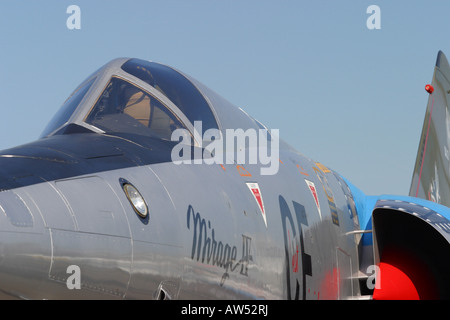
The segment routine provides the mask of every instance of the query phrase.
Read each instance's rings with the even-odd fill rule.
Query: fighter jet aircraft
[[[113,60],[87,78],[69,97],[36,141],[0,152],[0,294],[3,299],[311,299],[448,299],[450,295],[450,277],[447,269],[450,258],[450,223],[449,194],[449,113],[447,97],[450,91],[450,70],[445,56],[439,52],[432,84],[427,87],[430,98],[410,196],[366,196],[346,179],[323,164],[309,159],[279,139],[276,133],[190,76],[163,64],[131,58]]]

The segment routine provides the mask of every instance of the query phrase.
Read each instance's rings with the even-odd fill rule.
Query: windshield
[[[108,84],[95,105],[85,120],[87,123],[99,128],[108,133],[112,133],[116,132],[137,134],[147,136],[156,137],[161,139],[170,140],[173,131],[180,128],[186,129],[181,120],[160,101],[149,93],[121,78],[113,77]],[[185,129],[184,132],[189,132]]]

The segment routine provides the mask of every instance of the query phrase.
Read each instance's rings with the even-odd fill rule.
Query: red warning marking
[[[317,190],[314,183],[310,181],[305,179],[305,181],[309,188],[316,204],[319,214],[321,221],[322,219],[320,205],[318,197]]]
[[[221,168],[225,171],[226,171],[225,166],[224,168],[223,164],[220,164]]]
[[[251,191],[261,211],[262,216],[264,220],[266,226],[267,228],[267,222],[266,217],[263,200],[262,197],[259,186],[257,183],[246,183],[248,187]]]

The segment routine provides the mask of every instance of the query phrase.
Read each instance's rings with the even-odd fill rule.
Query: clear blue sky
[[[355,0],[334,1],[272,0],[134,0],[130,1],[102,0],[69,1],[61,0],[0,0],[0,109],[0,150],[35,140],[51,117],[70,93],[85,77],[113,58],[127,56],[157,61],[171,65],[193,76],[271,128],[279,129],[281,137],[305,155],[339,172],[368,194],[390,193],[404,195],[408,193],[428,97],[423,86],[431,81],[437,52],[442,49],[450,57],[450,2],[445,1]],[[69,30],[66,25],[68,5],[77,4],[81,10],[81,30]],[[373,4],[381,8],[381,30],[368,30],[366,9]]]

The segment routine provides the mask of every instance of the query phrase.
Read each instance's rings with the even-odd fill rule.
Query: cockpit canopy
[[[173,131],[177,129],[184,129],[193,136],[193,125],[195,121],[202,121],[202,133],[208,129],[219,129],[214,111],[197,87],[185,76],[179,72],[167,66],[158,63],[135,59],[117,59],[106,65],[83,82],[66,101],[46,127],[41,137],[59,134],[70,124],[75,124],[86,130],[102,133],[128,133],[170,140]]]
[[[117,132],[125,132],[153,136],[164,139],[170,140],[172,133],[175,129],[186,128],[181,120],[166,106],[162,102],[152,95],[144,90],[125,80],[117,77],[113,77],[102,94],[90,113],[88,115],[85,122],[108,133]]]

